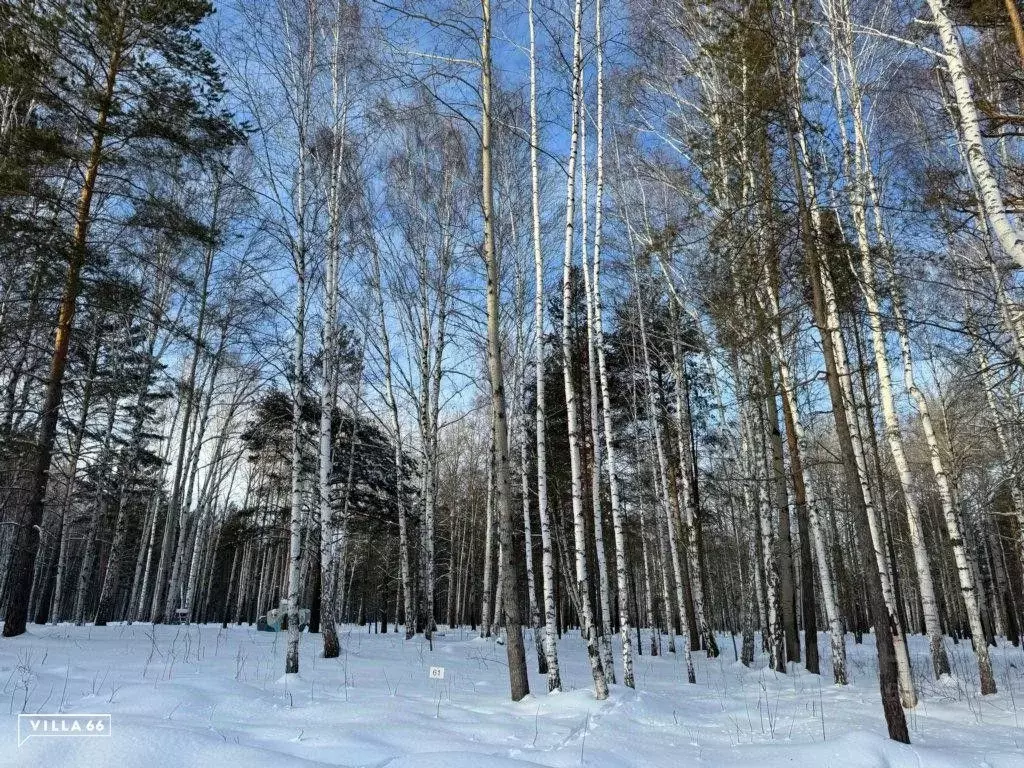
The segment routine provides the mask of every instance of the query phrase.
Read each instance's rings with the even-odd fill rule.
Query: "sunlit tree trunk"
[[[303,418],[306,288],[306,259],[304,238],[300,231],[293,255],[297,280],[295,306],[295,335],[293,343],[291,452],[291,498],[289,532],[289,559],[287,596],[288,604],[288,635],[285,673],[297,673],[299,669],[299,602],[301,595],[300,573],[302,550],[303,524],[303,454],[302,447],[304,440]]]
[[[491,156],[492,124],[492,101],[491,0],[481,0],[482,26],[480,41],[481,85],[481,163],[483,231],[483,250],[487,277],[486,294],[487,320],[487,359],[491,399],[491,413],[494,433],[495,479],[495,508],[499,518],[499,546],[502,568],[506,575],[502,585],[504,601],[504,623],[506,631],[506,648],[512,701],[519,701],[529,693],[526,656],[522,633],[517,585],[513,556],[516,549],[513,537],[513,523],[503,360],[500,329],[500,275],[494,231],[494,213]]]
[[[906,319],[903,312],[901,296],[890,265],[889,291],[892,303],[893,316],[900,346],[905,387],[916,407],[921,420],[929,451],[930,464],[935,478],[945,523],[956,566],[958,580],[965,606],[979,667],[981,694],[996,693],[996,687],[986,638],[982,625],[978,596],[979,587],[969,566],[962,529],[956,511],[955,487],[946,468],[936,434],[927,400],[917,384]]]
[[[877,561],[878,548],[871,533],[870,516],[866,500],[861,494],[860,474],[851,444],[851,436],[844,395],[832,332],[832,323],[826,316],[818,253],[820,222],[816,191],[803,129],[803,115],[800,107],[802,86],[799,64],[799,43],[796,33],[796,11],[790,15],[794,31],[792,43],[794,49],[793,84],[790,105],[792,120],[789,145],[794,181],[801,196],[801,231],[812,291],[811,308],[821,338],[826,372],[826,378],[842,455],[845,481],[851,497],[851,503],[861,557],[867,562]],[[865,575],[866,589],[871,606],[878,652],[880,693],[890,739],[909,744],[909,734],[901,699],[902,663],[898,662],[897,645],[902,643],[902,633],[886,603],[882,579],[883,569],[868,568]]]
[[[879,388],[879,399],[882,411],[886,438],[893,459],[903,496],[925,627],[930,643],[933,668],[937,677],[949,673],[949,662],[943,642],[929,555],[925,544],[920,511],[913,488],[913,480],[903,444],[893,391],[885,338],[875,284],[874,265],[866,215],[867,188],[872,171],[868,164],[868,151],[859,74],[854,56],[849,5],[843,0],[831,22],[835,63],[833,75],[837,114],[844,115],[847,110],[842,94],[843,80],[848,90],[848,109],[854,137],[851,142],[844,126],[840,132],[843,143],[844,169],[852,179],[846,188],[861,268],[859,283],[864,298],[872,340],[872,347]]]
[[[544,614],[544,652],[546,660],[549,692],[561,688],[557,650],[555,588],[555,577],[551,537],[547,479],[545,395],[544,318],[544,261],[541,237],[538,112],[537,101],[537,57],[533,0],[528,0],[530,79],[530,158],[531,180],[531,237],[534,259],[534,330],[536,422],[537,503],[542,545],[542,567]]]
[[[562,281],[562,316],[561,337],[562,367],[567,416],[571,479],[571,493],[575,550],[575,565],[576,587],[579,593],[581,630],[587,645],[588,655],[597,699],[602,700],[608,697],[607,681],[602,665],[590,594],[587,552],[586,522],[584,517],[583,476],[579,428],[579,408],[573,371],[571,335],[572,286],[571,281],[574,238],[576,169],[580,129],[579,120],[582,96],[582,0],[575,0],[573,21],[574,34],[572,68],[572,125],[567,169],[565,223]]]
[[[601,0],[596,0],[595,15],[597,100],[596,173],[593,267],[588,302],[591,309],[588,316],[593,332],[593,344],[597,359],[612,518],[615,549],[616,587],[623,660],[623,683],[629,687],[635,687],[628,606],[628,569],[626,540],[613,433],[609,379],[607,367],[603,326],[603,306],[601,286],[601,261],[604,178],[604,120],[603,67],[604,44],[601,23]],[[600,503],[595,496],[595,525],[600,519]],[[610,638],[610,617],[606,621],[606,636]],[[610,605],[604,595],[604,609],[610,614]],[[596,397],[592,397],[592,410],[597,408]],[[598,546],[602,548],[602,539],[598,537]],[[584,252],[583,260],[586,267],[587,256]],[[609,662],[609,672],[615,667]],[[598,452],[595,444],[595,458]]]
[[[975,99],[967,72],[959,36],[948,11],[946,0],[928,0],[928,5],[945,54],[943,61],[955,98],[959,120],[959,139],[971,173],[975,180],[986,217],[998,242],[1003,249],[1019,266],[1024,267],[1024,237],[1009,215],[994,170],[987,157],[981,130],[981,124]]]
[[[490,637],[493,624],[497,622],[493,616],[497,612],[492,610],[494,595],[493,575],[494,571],[493,561],[494,537],[494,468],[494,438],[492,426],[488,468],[484,555],[482,583],[483,593],[480,628],[480,637]]]
[[[610,642],[611,628],[611,615],[607,561],[604,542],[601,477],[602,451],[600,436],[600,410],[594,325],[593,290],[588,249],[588,200],[589,178],[587,168],[587,152],[585,99],[581,99],[579,120],[581,149],[580,153],[581,269],[583,278],[586,313],[587,361],[587,378],[589,386],[589,407],[591,462],[590,470],[591,490],[591,507],[595,545],[595,565],[600,613],[599,636],[599,647],[602,663],[608,682],[614,684],[616,680]]]

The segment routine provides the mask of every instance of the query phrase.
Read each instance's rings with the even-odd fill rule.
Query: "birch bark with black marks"
[[[575,219],[575,195],[582,95],[582,0],[575,0],[573,20],[572,93],[572,124],[567,168],[565,225],[562,279],[562,314],[561,335],[562,367],[566,406],[571,478],[571,496],[574,534],[576,587],[580,597],[580,617],[582,633],[587,645],[588,656],[597,699],[602,700],[608,697],[607,679],[602,665],[589,588],[589,572],[586,554],[586,523],[584,515],[583,474],[579,429],[579,413],[573,369],[571,334],[572,287],[571,283]]]
[[[926,634],[929,638],[933,669],[937,678],[950,672],[949,660],[944,647],[930,560],[923,535],[921,514],[913,487],[913,480],[903,443],[892,385],[885,334],[882,325],[874,272],[874,261],[868,228],[866,210],[869,186],[874,186],[863,113],[863,97],[859,71],[854,56],[850,8],[846,0],[839,0],[830,24],[833,47],[833,80],[837,114],[844,115],[848,110],[854,136],[851,142],[844,124],[840,133],[846,175],[852,178],[846,190],[861,268],[858,283],[864,298],[871,334],[873,357],[878,378],[879,394],[885,429],[885,435],[894,463],[902,492],[917,577]],[[843,100],[844,84],[848,98]]]
[[[603,233],[604,155],[604,77],[603,72],[604,42],[601,23],[601,0],[596,0],[595,8],[597,129],[596,142],[596,176],[593,253],[593,267],[588,294],[588,322],[593,330],[592,347],[596,352],[600,389],[601,406],[615,550],[616,592],[623,661],[623,684],[631,688],[635,687],[628,604],[628,565],[624,513],[620,491],[611,410],[609,379],[605,350],[601,270]],[[606,593],[602,598],[606,613],[605,630],[610,657],[610,606]],[[595,497],[595,528],[600,518],[599,497]],[[598,408],[592,382],[592,411]],[[603,553],[603,539],[598,535],[599,552]],[[586,254],[584,250],[583,259],[586,277]],[[602,585],[602,592],[607,592],[607,583]],[[614,671],[614,665],[610,663],[609,670]]]
[[[534,259],[534,330],[536,422],[537,501],[542,547],[542,567],[544,614],[544,652],[546,660],[548,688],[550,692],[561,688],[557,649],[555,589],[555,574],[552,549],[550,513],[548,498],[546,444],[544,329],[544,260],[541,239],[539,164],[539,141],[537,99],[537,56],[535,31],[534,0],[528,0],[530,83],[530,160],[531,182],[531,236]]]
[[[945,66],[956,103],[958,116],[958,137],[971,174],[974,178],[986,218],[1001,248],[1020,267],[1024,268],[1024,235],[1011,217],[1004,200],[995,171],[987,156],[981,129],[981,121],[966,66],[960,39],[949,13],[946,0],[927,0],[945,56],[941,59]]]

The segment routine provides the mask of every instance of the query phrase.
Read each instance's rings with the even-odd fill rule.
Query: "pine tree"
[[[94,220],[93,205],[97,192],[110,193],[102,176],[108,165],[116,164],[130,148],[145,146],[152,155],[159,146],[177,156],[200,156],[236,138],[230,119],[218,107],[222,85],[214,60],[198,39],[197,27],[213,8],[202,0],[179,0],[135,4],[120,0],[53,4],[48,23],[60,23],[59,32],[54,36],[56,67],[61,75],[52,82],[65,88],[61,96],[70,104],[82,104],[80,132],[89,139],[82,156],[82,182],[77,195],[71,237],[65,248],[67,269],[55,327],[55,333],[36,444],[35,465],[18,554],[12,568],[14,581],[2,633],[8,638],[24,633],[34,564],[39,545],[36,529],[42,519],[68,354],[84,269],[90,258],[90,228]],[[84,80],[75,76],[79,72],[98,73],[99,78]]]

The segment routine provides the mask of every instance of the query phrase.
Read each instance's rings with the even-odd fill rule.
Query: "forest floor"
[[[849,635],[851,686],[837,686],[795,664],[786,675],[770,672],[761,653],[752,669],[736,663],[730,636],[721,636],[722,657],[711,660],[695,653],[697,685],[687,685],[680,655],[636,658],[636,691],[614,685],[607,701],[594,700],[584,645],[577,634],[564,637],[559,647],[564,693],[546,695],[546,678],[537,673],[531,638],[527,637],[532,695],[517,704],[509,701],[505,647],[465,630],[441,631],[431,652],[421,636],[406,642],[397,634],[368,634],[366,628],[344,626],[340,659],[323,660],[319,635],[302,635],[300,674],[283,675],[286,636],[245,627],[136,625],[34,627],[24,636],[0,641],[0,679],[3,683],[0,765],[80,767],[102,766],[306,766],[321,765],[423,768],[630,766],[951,766],[1024,767],[1024,652],[1007,644],[993,652],[999,694],[979,697],[970,644],[948,642],[955,675],[938,683],[931,678],[924,638],[912,637],[913,660],[921,696],[919,706],[908,714],[912,746],[888,741],[879,700],[872,638],[857,646]],[[109,737],[30,737],[19,747],[17,713],[111,713]],[[430,666],[444,666],[444,680],[430,679]],[[827,635],[820,634],[823,661],[827,659]]]

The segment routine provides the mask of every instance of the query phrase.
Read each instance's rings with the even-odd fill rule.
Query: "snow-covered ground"
[[[421,638],[405,641],[397,634],[368,634],[365,628],[344,627],[341,659],[320,659],[320,635],[303,635],[300,675],[283,676],[285,636],[245,627],[136,625],[32,627],[26,636],[0,641],[4,722],[0,728],[0,766],[226,766],[231,767],[324,765],[435,768],[551,766],[926,766],[1024,766],[1024,671],[1024,653],[1008,645],[993,653],[1000,694],[983,699],[975,694],[971,653],[964,644],[949,646],[957,677],[937,683],[929,679],[924,639],[912,638],[921,703],[908,717],[913,745],[905,746],[888,741],[879,703],[872,641],[850,646],[851,685],[841,689],[793,664],[789,675],[775,674],[759,663],[749,670],[735,662],[730,637],[721,636],[722,658],[709,661],[697,653],[697,685],[686,685],[680,658],[670,655],[637,658],[637,691],[615,685],[607,702],[593,700],[584,648],[578,635],[564,637],[559,646],[565,692],[547,696],[545,680],[531,663],[531,696],[517,704],[509,701],[504,647],[460,629],[438,636],[432,653]],[[32,738],[17,746],[17,713],[111,713],[110,737]],[[430,666],[444,666],[444,680],[429,679]],[[826,636],[820,636],[824,659],[827,653]]]

